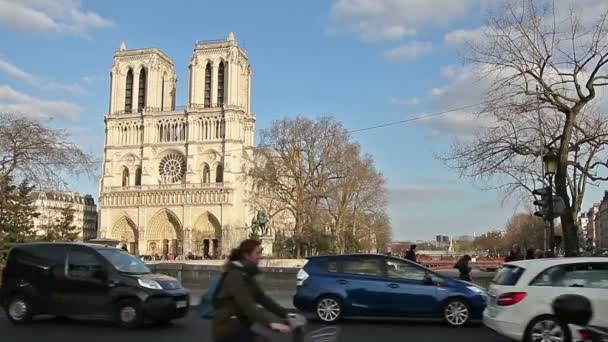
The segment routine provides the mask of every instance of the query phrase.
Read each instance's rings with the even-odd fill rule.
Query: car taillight
[[[2,270],[1,279],[1,283],[0,288],[6,288],[7,286],[7,277],[8,271],[7,273],[8,268],[7,267],[3,267]]]
[[[588,330],[579,330],[580,339],[583,341],[592,341],[593,339],[593,337],[590,331]]]
[[[308,279],[309,275],[308,274],[304,269],[300,269],[297,274],[297,286],[302,286],[305,280]]]
[[[527,295],[527,293],[523,292],[511,292],[509,293],[505,293],[499,296],[496,303],[499,306],[508,306],[516,304],[522,301]]]

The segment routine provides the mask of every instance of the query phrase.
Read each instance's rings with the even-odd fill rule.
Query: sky
[[[174,60],[178,77],[177,104],[185,104],[187,97],[188,64],[196,40],[223,39],[232,31],[241,46],[246,49],[253,69],[252,108],[257,118],[257,129],[269,127],[273,120],[301,115],[312,118],[330,114],[353,130],[439,112],[478,103],[481,86],[463,62],[464,40],[480,35],[489,0],[435,0],[233,1],[185,1],[133,0],[129,1],[25,0],[0,0],[0,110],[27,113],[53,126],[67,129],[81,146],[100,160],[103,156],[103,117],[108,107],[110,70],[113,55],[123,40],[129,48],[158,47]],[[445,115],[357,133],[352,136],[374,160],[387,179],[390,216],[395,240],[433,239],[435,235],[472,235],[503,227],[510,216],[524,207],[516,200],[503,201],[502,193],[485,190],[446,167],[438,157],[446,154],[453,139],[471,137],[480,124],[474,117],[462,111],[454,111]],[[68,179],[71,190],[98,195],[98,179]],[[578,0],[577,5],[592,11],[607,4],[604,0]],[[601,200],[603,188],[592,188],[586,196],[586,204]]]

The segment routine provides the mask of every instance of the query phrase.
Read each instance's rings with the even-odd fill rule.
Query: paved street
[[[105,322],[77,319],[61,320],[53,318],[41,318],[26,326],[13,326],[6,320],[4,313],[0,313],[0,330],[2,337],[1,341],[31,341],[60,342],[81,340],[88,342],[123,342],[144,341],[148,342],[165,341],[179,342],[194,341],[198,342],[209,341],[209,321],[198,319],[194,313],[183,319],[166,326],[148,326],[138,331],[125,331],[115,327],[109,322]],[[446,327],[436,322],[389,321],[351,320],[340,324],[341,336],[340,341],[369,341],[380,342],[391,341],[400,342],[405,340],[412,341],[443,341],[449,336],[450,342],[507,342],[507,340],[497,337],[480,325],[474,325],[468,328],[454,329]],[[288,337],[274,335],[277,341],[289,341]],[[311,328],[319,328],[318,324],[312,323]]]

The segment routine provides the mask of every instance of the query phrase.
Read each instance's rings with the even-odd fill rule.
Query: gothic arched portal
[[[192,254],[205,257],[212,257],[221,251],[221,247],[222,229],[220,224],[215,216],[209,212],[205,212],[199,216],[194,225],[191,236],[191,244]]]
[[[123,216],[115,222],[111,230],[111,238],[119,241],[123,244],[127,245],[130,253],[137,254],[137,250],[138,234],[137,227],[133,221],[127,216]]]
[[[175,256],[182,254],[183,246],[183,239],[182,226],[175,214],[167,209],[162,209],[153,216],[146,228],[146,238],[147,254],[152,255],[166,255],[171,254]]]

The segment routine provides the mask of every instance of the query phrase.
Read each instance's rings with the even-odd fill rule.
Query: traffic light
[[[536,216],[542,217],[546,220],[552,220],[560,216],[564,212],[565,208],[565,204],[563,200],[560,196],[554,195],[551,193],[551,189],[549,187],[533,190],[533,195],[541,197],[533,202],[533,204],[541,208],[533,214]]]

